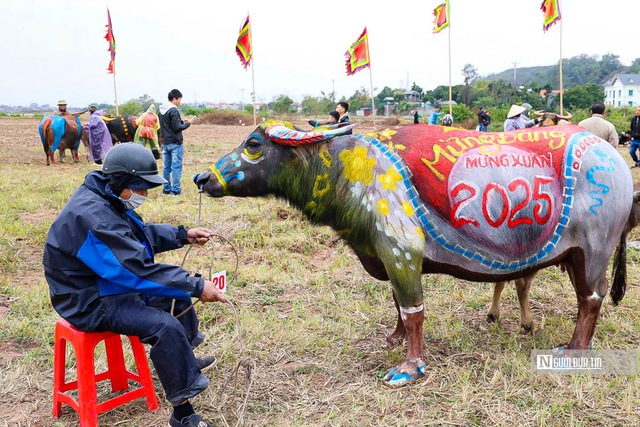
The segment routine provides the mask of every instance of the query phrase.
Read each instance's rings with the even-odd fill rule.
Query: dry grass
[[[405,348],[383,349],[384,339],[396,323],[389,285],[368,277],[350,250],[327,228],[311,226],[300,214],[282,202],[269,199],[202,199],[201,223],[228,237],[239,252],[239,275],[229,292],[240,320],[228,306],[196,304],[207,340],[197,353],[215,353],[220,361],[207,391],[193,400],[194,406],[216,425],[237,424],[247,382],[242,368],[234,384],[234,368],[242,358],[255,364],[247,409],[246,426],[417,426],[432,425],[565,426],[636,425],[640,404],[639,384],[637,376],[541,376],[530,373],[530,350],[550,347],[569,339],[574,327],[576,311],[574,292],[566,276],[554,267],[538,275],[531,296],[537,331],[532,335],[520,334],[517,297],[512,286],[505,289],[501,325],[486,324],[485,316],[491,297],[491,285],[466,282],[438,275],[423,278],[426,307],[425,331],[427,378],[403,389],[387,389],[380,378],[404,356]],[[53,327],[58,315],[51,308],[41,265],[42,249],[49,224],[92,166],[86,163],[47,166],[37,135],[37,119],[0,118],[0,355],[0,426],[76,426],[78,416],[66,406],[59,421],[51,417]],[[147,220],[197,225],[199,195],[189,179],[243,139],[252,127],[197,125],[187,131],[182,197],[163,197],[157,190],[140,210]],[[629,288],[619,308],[605,301],[595,336],[596,349],[638,348],[640,341],[639,273],[640,252],[628,250]],[[101,426],[165,426],[171,410],[155,378],[162,409],[148,414],[144,401],[136,401],[100,416]],[[188,269],[206,271],[210,253],[203,249],[190,252],[184,264]],[[223,245],[215,268],[233,269],[232,249]],[[159,256],[161,262],[182,263],[184,250]],[[640,240],[637,230],[629,240]],[[360,132],[372,124],[363,122]]]

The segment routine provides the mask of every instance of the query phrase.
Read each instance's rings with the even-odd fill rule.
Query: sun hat
[[[512,105],[507,115],[507,118],[512,118],[518,115],[524,113],[522,112],[526,111],[526,108],[521,106],[516,105]]]

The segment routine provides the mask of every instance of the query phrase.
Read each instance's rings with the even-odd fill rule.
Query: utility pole
[[[332,103],[335,103],[335,79],[332,79],[332,93],[331,97],[332,99]]]
[[[244,111],[244,90],[246,89],[242,88],[240,89],[241,91],[241,110]]]
[[[516,103],[517,93],[517,62],[515,62],[513,63],[514,69],[514,73],[513,90],[513,94],[514,98],[512,103],[514,104]]]

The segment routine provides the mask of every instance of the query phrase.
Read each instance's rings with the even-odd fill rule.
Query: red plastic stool
[[[125,364],[121,338],[119,334],[108,332],[86,333],[78,330],[65,320],[61,319],[57,322],[55,332],[53,395],[53,416],[59,418],[62,402],[72,407],[79,414],[79,426],[93,427],[98,425],[98,415],[141,397],[146,397],[149,411],[153,411],[159,407],[144,347],[137,337],[128,336],[137,367],[138,374],[129,371]],[[138,382],[141,386],[98,404],[96,383],[110,379],[112,392],[129,390],[128,379]],[[66,341],[70,341],[75,350],[77,366],[77,381],[65,382]],[[96,346],[104,340],[108,362],[108,370],[96,375],[94,364],[94,351]],[[65,392],[78,389],[78,399],[76,400]]]

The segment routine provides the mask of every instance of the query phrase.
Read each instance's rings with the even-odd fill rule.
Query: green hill
[[[584,54],[563,60],[563,83],[565,88],[592,83],[602,85],[616,73],[640,73],[640,58],[636,58],[629,67],[620,63],[618,55],[608,53],[601,57],[597,55],[591,56]],[[522,86],[534,88],[557,88],[559,84],[559,71],[558,64],[544,66],[515,68],[515,79],[517,86]],[[488,81],[497,81],[501,79],[512,84],[514,80],[514,68],[479,78]]]

